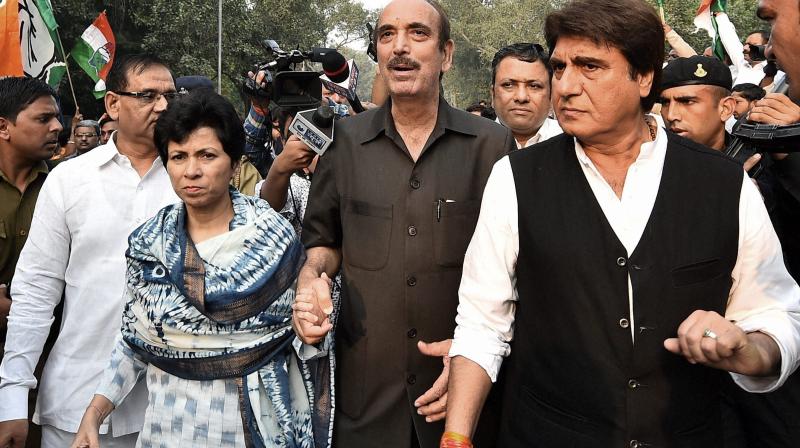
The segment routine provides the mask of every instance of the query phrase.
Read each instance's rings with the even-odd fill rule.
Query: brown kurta
[[[414,430],[422,448],[436,447],[443,430],[442,423],[430,424],[417,414],[413,402],[429,388],[442,371],[442,359],[422,355],[416,347],[417,341],[440,341],[453,337],[462,262],[478,216],[483,189],[495,160],[516,147],[511,132],[494,122],[454,109],[440,98],[436,125],[416,164],[412,159],[390,115],[391,103],[337,123],[334,145],[321,157],[312,184],[302,237],[307,247],[326,246],[343,248],[342,270],[345,282],[336,334],[337,367],[335,439],[336,447],[409,447]]]

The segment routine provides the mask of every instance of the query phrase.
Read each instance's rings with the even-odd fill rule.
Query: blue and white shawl
[[[183,204],[168,206],[130,235],[127,254],[127,278],[130,297],[123,314],[122,335],[127,344],[148,362],[173,375],[189,380],[235,379],[239,387],[240,407],[248,447],[320,448],[331,445],[333,386],[330,361],[333,354],[305,362],[298,358],[291,345],[295,335],[291,326],[292,306],[296,278],[305,257],[302,247],[291,225],[262,200],[243,195],[232,189],[230,193],[234,212],[229,232],[213,239],[213,264],[201,259],[186,230],[186,211]]]

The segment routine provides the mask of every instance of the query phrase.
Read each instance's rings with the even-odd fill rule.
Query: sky
[[[382,9],[391,0],[357,0],[367,8],[373,10],[378,9]],[[348,43],[348,47],[359,50],[366,50],[367,46],[366,42],[362,40],[358,40],[349,44]]]
[[[389,3],[389,0],[359,0],[366,8],[371,9],[377,9],[382,8],[387,4]]]

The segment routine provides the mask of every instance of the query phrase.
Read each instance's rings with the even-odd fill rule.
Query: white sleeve
[[[18,260],[11,287],[12,306],[9,316],[4,358],[0,367],[0,422],[15,419],[28,419],[28,391],[36,386],[37,382],[34,376],[34,371],[54,320],[53,311],[61,299],[65,284],[64,278],[69,256],[71,236],[67,228],[62,189],[58,175],[59,169],[49,174],[40,191],[33,216],[29,235]]]
[[[487,373],[491,380],[495,382],[504,357],[510,353],[509,341],[513,338],[515,303],[517,299],[515,270],[519,247],[517,198],[510,162],[507,156],[495,163],[484,191],[480,214],[475,232],[466,253],[459,293],[459,302],[454,339],[449,353],[451,357],[462,356],[479,364]]]
[[[742,73],[742,68],[746,68],[747,62],[745,61],[743,51],[744,47],[740,40],[734,25],[730,20],[727,14],[723,13],[717,13],[716,18],[719,35],[721,42],[733,64],[738,69],[738,73]]]
[[[800,288],[786,270],[780,244],[757,188],[745,174],[740,198],[739,215],[739,245],[737,262],[732,273],[733,283],[726,311],[726,318],[734,321],[746,332],[760,331],[772,337],[780,348],[781,358],[781,371],[777,377],[750,377],[732,373],[733,380],[747,392],[770,392],[780,387],[797,367],[799,359],[798,352],[800,348]]]

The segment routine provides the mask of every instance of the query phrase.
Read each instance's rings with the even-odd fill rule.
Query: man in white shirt
[[[539,44],[523,43],[516,43],[501,48],[494,56],[492,62],[492,80],[491,93],[492,105],[497,115],[497,122],[507,127],[512,131],[518,149],[526,147],[545,140],[562,132],[556,121],[547,117],[550,111],[550,71],[547,54]]]
[[[716,13],[716,18],[718,26],[720,39],[731,62],[731,70],[734,81],[734,85],[738,84],[749,83],[759,85],[765,76],[764,69],[767,64],[766,60],[762,58],[754,59],[750,53],[751,46],[759,45],[760,46],[766,45],[769,39],[769,33],[764,31],[757,31],[748,35],[743,45],[740,41],[736,30],[726,13]]]
[[[485,189],[478,225],[465,258],[451,366],[445,439],[468,438],[483,401],[514,338],[513,353],[506,374],[506,406],[498,445],[505,447],[701,447],[722,445],[719,398],[721,383],[727,370],[741,387],[755,393],[776,390],[796,368],[800,357],[800,289],[784,268],[780,246],[758,192],[739,165],[717,153],[667,133],[645,118],[658,94],[664,38],[656,12],[642,0],[575,0],[547,17],[544,34],[552,53],[554,110],[565,133],[526,151],[513,152],[496,164]]]
[[[14,299],[9,317],[5,356],[0,367],[0,447],[24,447],[27,433],[27,396],[36,383],[33,372],[53,320],[53,309],[64,296],[64,309],[59,336],[44,368],[33,422],[42,425],[42,447],[69,447],[106,364],[121,323],[125,277],[125,255],[128,234],[164,206],[178,201],[153,143],[153,131],[156,120],[167,107],[167,99],[176,96],[172,74],[156,56],[140,55],[117,59],[107,79],[106,111],[120,126],[107,143],[80,157],[64,162],[48,176],[39,196],[29,236],[17,266],[11,292]],[[146,402],[146,389],[142,386],[111,415],[110,423],[101,428],[102,447],[133,447],[142,424]]]

